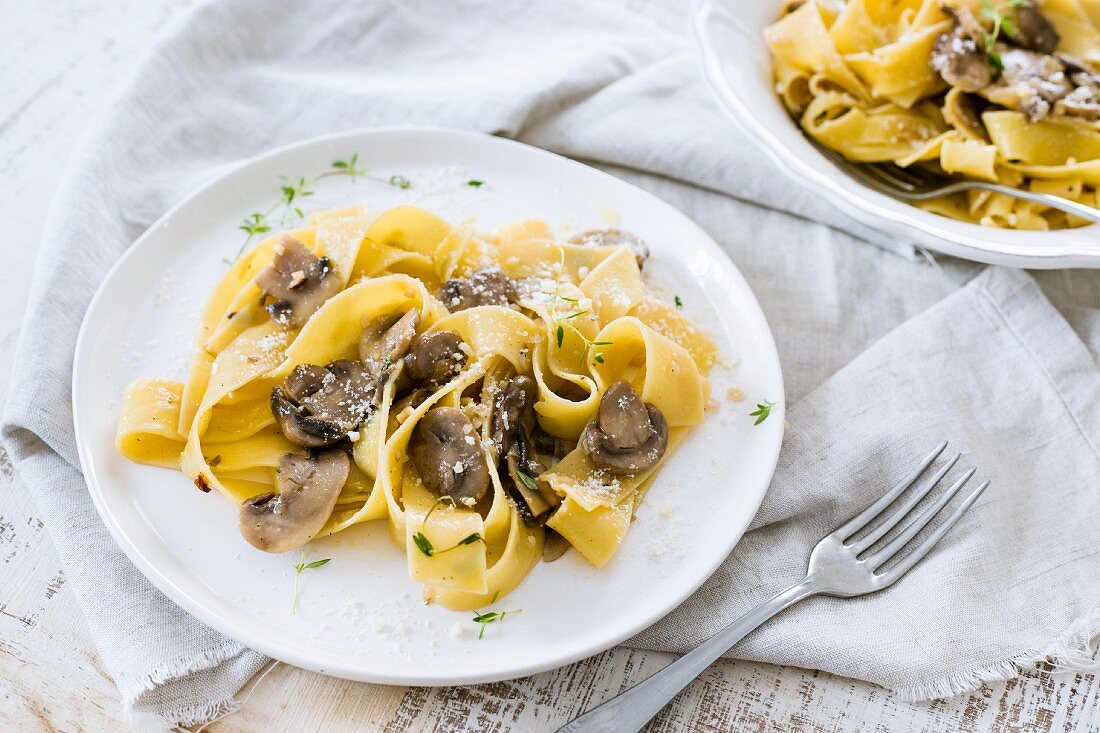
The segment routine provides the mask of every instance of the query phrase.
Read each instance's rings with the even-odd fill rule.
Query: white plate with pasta
[[[1100,3],[1087,0],[975,0],[810,0],[806,2],[699,0],[694,27],[708,82],[727,114],[799,184],[815,190],[858,221],[937,251],[982,262],[1029,268],[1100,267],[1100,228],[1006,195],[974,192],[916,206],[875,192],[850,177],[814,147],[807,136],[853,160],[911,165],[1063,196],[1097,207],[1100,166]],[[1032,74],[1041,67],[1059,82],[1053,85]]]
[[[75,356],[73,401],[81,464],[96,506],[120,546],[150,580],[183,608],[234,639],[285,662],[350,679],[399,684],[464,684],[516,677],[567,664],[625,640],[669,612],[709,576],[742,535],[771,481],[783,433],[783,387],[776,349],[762,312],[742,276],[709,236],[669,205],[617,179],[547,152],[486,135],[430,128],[396,128],[343,133],[292,145],[259,157],[199,189],[150,228],[111,270],[86,314]]]

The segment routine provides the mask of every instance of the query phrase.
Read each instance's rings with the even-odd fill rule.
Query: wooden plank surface
[[[105,102],[104,92],[122,79],[159,30],[193,0],[86,0],[40,3],[0,0],[0,170],[5,181],[5,272],[11,273],[0,290],[0,394],[6,393],[11,357],[25,303],[35,249],[50,197],[86,119]],[[1100,731],[1100,679],[1086,675],[1029,676],[1009,683],[988,685],[972,695],[922,704],[900,704],[881,688],[819,672],[724,660],[709,670],[653,722],[652,731],[900,731],[915,733],[950,731]],[[248,699],[241,711],[205,728],[214,733],[301,731],[549,731],[664,666],[670,655],[617,649],[557,671],[508,682],[460,688],[398,688],[347,682],[280,665],[241,692]],[[6,456],[0,452],[0,731],[124,731],[116,688],[103,670],[45,530]]]

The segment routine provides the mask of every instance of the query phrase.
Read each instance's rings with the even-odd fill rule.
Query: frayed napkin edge
[[[1100,657],[1092,641],[1100,636],[1100,607],[1089,615],[1076,621],[1058,638],[1042,650],[1021,654],[1007,660],[968,670],[959,671],[919,684],[896,688],[891,691],[902,702],[918,702],[951,697],[972,692],[981,687],[983,683],[1004,681],[1016,678],[1025,672],[1034,671],[1046,674],[1061,673],[1100,673]]]
[[[216,647],[206,651],[197,656],[189,655],[178,657],[142,675],[135,681],[136,689],[126,691],[123,698],[123,706],[126,723],[139,730],[204,724],[237,711],[243,703],[235,699],[237,689],[221,699],[177,705],[161,711],[141,710],[141,698],[164,684],[219,665],[248,650],[237,642],[227,639]]]

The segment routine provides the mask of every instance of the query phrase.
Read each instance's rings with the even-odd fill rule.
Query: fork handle
[[[1100,211],[1096,208],[1056,195],[1021,190],[1016,188],[997,184],[973,181],[966,181],[946,187],[932,195],[921,195],[920,199],[934,198],[956,192],[975,189],[986,190],[1007,195],[1019,199],[1051,207],[1093,222],[1100,223]],[[908,198],[919,198],[911,194]]]
[[[779,612],[800,601],[819,592],[812,576],[808,576],[800,582],[782,591],[751,610],[695,648],[647,679],[577,718],[559,729],[557,733],[634,733],[639,730],[684,688],[738,641]]]

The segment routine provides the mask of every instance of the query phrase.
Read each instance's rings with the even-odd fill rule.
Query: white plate
[[[951,255],[993,264],[1040,269],[1079,267],[1100,268],[1100,225],[1050,232],[1032,232],[995,229],[959,221],[925,211],[872,190],[848,176],[812,146],[784,108],[775,91],[770,56],[764,40],[763,30],[778,18],[782,0],[698,0],[693,25],[707,81],[724,111],[796,182],[818,193],[856,220],[877,229]]]
[[[447,129],[401,128],[343,133],[295,144],[259,157],[204,186],[154,224],[126,253],[108,275],[87,312],[75,355],[73,403],[81,463],[95,504],[113,536],[135,565],[165,594],[202,621],[250,647],[291,664],[350,679],[413,685],[465,684],[511,678],[554,668],[609,648],[658,620],[694,591],[716,568],[741,536],[764,495],[777,459],[784,420],[781,403],[766,422],[754,428],[748,414],[757,400],[784,400],[776,348],[760,307],[738,270],[702,230],[669,205],[619,180],[565,158],[507,140]],[[552,564],[540,564],[514,593],[494,606],[499,610],[522,609],[522,614],[490,626],[480,641],[471,615],[422,604],[420,587],[408,579],[403,554],[392,545],[381,521],[311,543],[307,559],[333,558],[328,566],[302,573],[298,615],[289,614],[296,553],[277,556],[254,551],[238,534],[235,509],[220,496],[201,494],[179,473],[129,463],[112,445],[124,386],[139,376],[183,377],[201,305],[243,240],[237,225],[249,212],[266,209],[278,197],[278,176],[314,175],[353,153],[383,181],[334,177],[320,182],[307,202],[312,209],[360,203],[375,211],[404,201],[422,205],[456,221],[472,213],[482,227],[538,215],[571,230],[617,223],[647,239],[653,251],[645,276],[662,297],[682,296],[684,311],[715,336],[725,363],[714,372],[714,394],[722,404],[673,456],[662,470],[619,554],[601,571],[591,567],[572,551]],[[403,191],[384,182],[393,174],[408,177],[413,187]],[[734,385],[744,390],[746,400],[732,403],[725,395]],[[480,189],[464,185],[471,178],[486,182]]]

